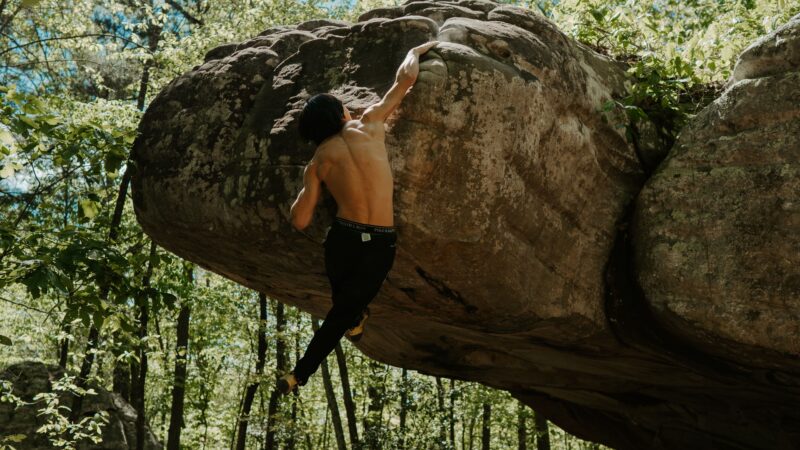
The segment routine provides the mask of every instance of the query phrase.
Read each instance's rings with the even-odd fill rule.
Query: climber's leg
[[[321,326],[315,333],[303,356],[297,363],[293,372],[301,385],[305,384],[310,376],[316,371],[321,363],[334,348],[346,331],[359,323],[368,304],[374,299],[393,264],[395,253],[396,234],[393,229],[370,233],[355,231],[347,226],[338,225],[336,221],[330,230],[325,242],[325,252],[326,268],[332,289],[332,307]]]

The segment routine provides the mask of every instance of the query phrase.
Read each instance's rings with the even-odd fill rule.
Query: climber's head
[[[311,97],[307,100],[299,117],[299,132],[302,137],[313,142],[318,145],[327,138],[338,133],[346,122],[352,119],[348,110],[338,98],[328,93],[320,93]]]

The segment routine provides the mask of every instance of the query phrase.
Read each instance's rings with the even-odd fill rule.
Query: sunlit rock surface
[[[478,381],[508,391],[575,434],[620,448],[766,448],[799,443],[796,404],[796,354],[774,345],[770,370],[723,339],[699,342],[690,318],[675,320],[660,313],[669,310],[669,289],[696,296],[698,290],[671,275],[676,265],[659,259],[663,214],[647,206],[646,197],[667,202],[670,195],[694,198],[689,190],[638,196],[661,153],[652,143],[626,141],[623,115],[599,112],[606,100],[624,95],[627,85],[624,67],[563,35],[551,22],[529,10],[477,0],[418,2],[366,12],[357,23],[318,20],[270,29],[248,41],[211,49],[204,63],[176,79],[157,96],[144,116],[133,155],[137,171],[133,178],[134,207],[141,225],[161,246],[220,274],[322,318],[331,305],[321,243],[337,207],[327,193],[318,207],[313,225],[300,233],[289,224],[289,208],[302,185],[302,169],[314,150],[297,136],[296,119],[306,97],[325,90],[339,96],[356,115],[387,92],[408,49],[434,38],[442,43],[422,57],[419,81],[387,124],[387,144],[395,181],[395,223],[399,232],[397,260],[380,294],[371,306],[372,317],[359,348],[373,358],[426,373]],[[776,317],[784,307],[784,324],[800,323],[792,308],[778,303],[777,285],[766,284]],[[728,291],[719,289],[712,305],[722,316],[738,317]],[[793,140],[782,151],[798,160],[796,118]],[[629,222],[635,210],[641,221],[633,244]],[[787,276],[798,278],[798,269],[780,261]],[[717,316],[708,323],[712,331],[727,325]],[[700,222],[677,235],[691,239]],[[657,289],[653,302],[639,289],[639,280],[647,292]],[[786,290],[785,304],[798,301]],[[656,149],[643,159],[642,149]]]

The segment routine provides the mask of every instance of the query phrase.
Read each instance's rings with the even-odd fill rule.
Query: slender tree
[[[332,381],[328,365],[327,360],[323,360],[321,366],[323,380],[328,406],[331,413],[331,420],[335,434],[338,450],[346,450],[347,446],[338,406]],[[315,333],[319,328],[318,320],[313,318],[312,326]]]
[[[176,345],[175,368],[173,381],[171,414],[168,433],[167,450],[180,450],[180,445],[181,431],[184,424],[184,403],[187,368],[190,310],[188,299],[182,299],[181,305],[178,317],[176,336]]]
[[[452,377],[450,380],[449,399],[449,410],[448,414],[449,418],[449,428],[450,448],[455,450],[456,446],[455,441],[455,398],[456,394],[455,387],[455,381]]]
[[[551,446],[550,445],[549,428],[547,420],[543,415],[538,412],[534,414],[534,423],[536,434],[537,450],[550,450]]]
[[[520,402],[518,402],[517,420],[518,422],[517,428],[518,442],[518,450],[527,450],[527,426],[526,422],[527,420],[526,407]]]
[[[385,397],[385,386],[383,365],[376,361],[369,361],[370,376],[367,391],[369,402],[366,415],[364,421],[364,445],[370,449],[378,449],[382,448],[382,414]]]
[[[402,368],[401,373],[400,400],[399,425],[400,437],[400,447],[405,449],[406,425],[408,406],[408,376],[406,368]]]
[[[285,337],[284,333],[286,322],[283,303],[276,302],[276,370],[278,374],[283,374],[286,370],[287,363]],[[268,409],[268,417],[266,443],[266,450],[272,450],[277,448],[276,437],[276,430],[277,412],[281,393],[275,387],[273,390],[270,399]]]
[[[267,304],[266,294],[259,292],[259,315],[257,353],[257,360],[255,368],[255,379],[247,387],[242,407],[238,429],[238,436],[236,446],[236,450],[245,450],[247,431],[252,404],[259,386],[260,378],[263,374],[266,356],[266,349],[267,345],[266,338]]]
[[[61,326],[61,330],[63,336],[60,340],[59,345],[59,365],[62,369],[66,369],[69,355],[69,339],[68,337],[72,330],[71,324],[65,321]],[[68,227],[70,214],[72,209],[72,204],[69,193],[70,182],[66,173],[66,169],[62,167],[62,177],[66,180],[64,196],[63,223],[64,230]],[[65,302],[65,309],[70,310],[72,303],[72,292],[68,290]]]
[[[435,422],[438,428],[438,439],[440,448],[446,448],[447,444],[447,429],[444,424],[444,420],[446,419],[445,410],[445,396],[444,387],[440,376],[436,376],[435,379],[437,399],[437,409]]]
[[[355,449],[360,448],[358,435],[355,405],[352,396],[346,359],[344,352],[340,344],[337,343],[335,350],[336,358],[339,370],[342,387],[344,404],[347,418],[348,430],[350,439],[351,447]]]
[[[472,450],[474,441],[474,428],[476,420],[476,412],[472,411],[470,415],[469,421],[468,446],[469,449]]]
[[[144,289],[142,297],[137,299],[139,314],[139,340],[138,349],[139,363],[131,366],[132,370],[131,397],[131,404],[137,412],[136,423],[136,450],[144,450],[146,431],[145,390],[148,366],[146,339],[148,328],[150,303],[149,291],[153,269],[153,264],[156,254],[156,242],[151,242],[147,267],[142,284]]]
[[[296,445],[296,439],[298,435],[298,431],[303,430],[303,432],[307,443],[310,449],[310,433],[297,426],[297,422],[298,414],[302,414],[298,407],[299,399],[299,392],[295,390],[292,402],[291,416],[292,418],[291,431],[290,438],[287,443],[287,450],[294,450]],[[301,357],[300,333],[294,333],[294,360],[298,361]],[[295,314],[298,324],[302,321],[299,315]]]
[[[490,450],[491,442],[491,404],[487,400],[483,404],[482,427],[482,450]]]

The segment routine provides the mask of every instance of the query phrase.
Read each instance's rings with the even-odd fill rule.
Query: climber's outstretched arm
[[[361,118],[361,123],[376,122],[384,122],[399,104],[416,81],[419,71],[419,56],[438,44],[438,41],[431,41],[411,49],[397,71],[395,82],[389,90],[379,102],[368,107],[364,112]]]
[[[320,196],[321,187],[321,183],[317,173],[318,162],[315,156],[306,166],[304,170],[303,181],[304,186],[299,193],[297,198],[290,208],[291,219],[293,226],[300,230],[305,229],[310,223],[313,217],[313,213]]]

